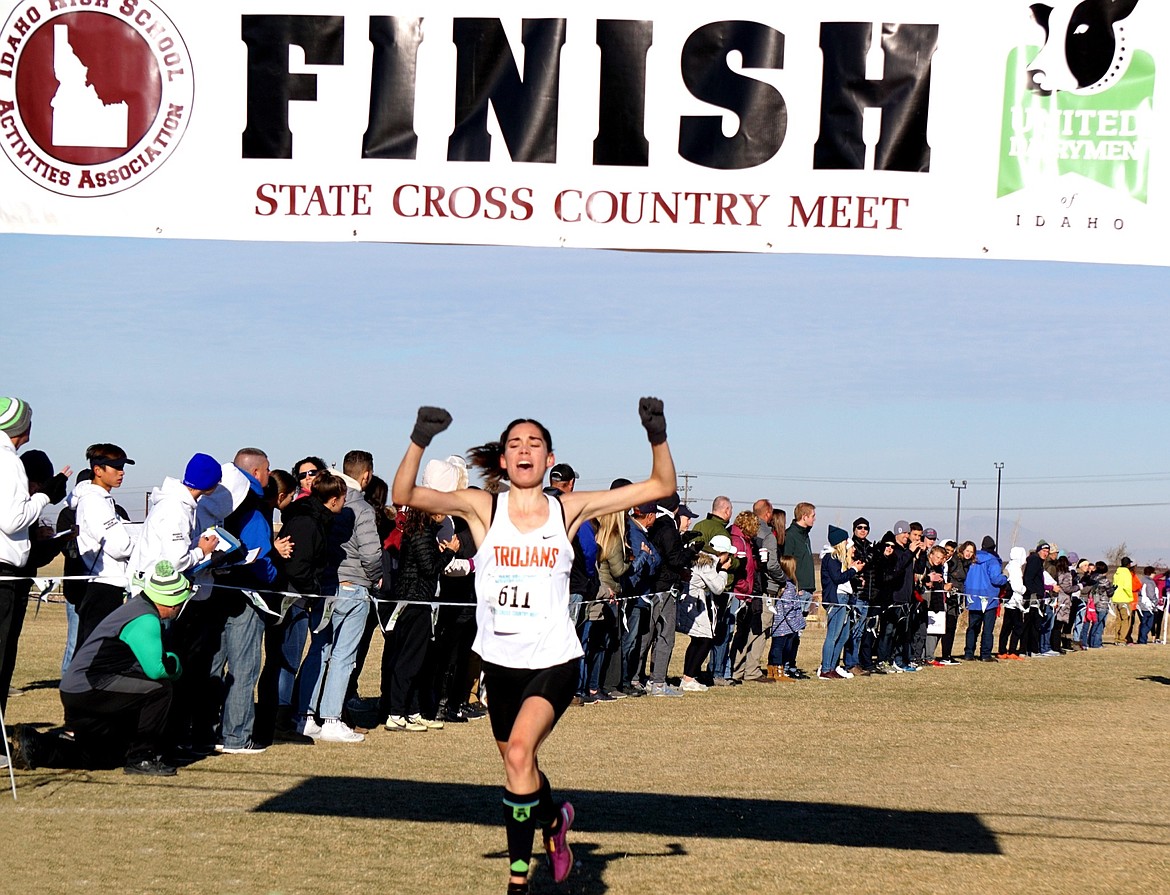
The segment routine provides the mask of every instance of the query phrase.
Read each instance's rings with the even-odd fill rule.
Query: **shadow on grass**
[[[57,689],[60,685],[60,678],[55,679],[47,679],[35,681],[25,684],[21,689],[26,692],[28,691],[44,689]]]
[[[1148,675],[1137,678],[1138,680],[1147,681],[1164,685],[1170,685],[1170,677],[1158,675]]]
[[[585,835],[591,832],[647,834],[677,841],[689,838],[743,839],[958,854],[995,855],[1001,853],[995,834],[974,814],[965,812],[921,811],[827,803],[632,792],[564,790],[561,794],[571,799],[579,816],[575,828]],[[256,812],[398,820],[412,822],[500,825],[500,788],[488,785],[340,777],[313,777],[257,806]]]

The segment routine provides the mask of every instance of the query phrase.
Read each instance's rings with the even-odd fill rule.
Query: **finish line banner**
[[[1170,10],[1157,0],[994,0],[975,6],[911,0],[835,0],[803,5],[741,0],[683,8],[644,2],[603,2],[250,0],[230,4],[169,0],[0,0],[0,232],[300,241],[361,241],[1061,260],[1166,265],[1170,129],[1155,109],[1158,71],[1170,43]]]

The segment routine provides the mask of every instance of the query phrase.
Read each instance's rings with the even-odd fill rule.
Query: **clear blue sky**
[[[281,467],[313,452],[333,463],[350,447],[372,450],[381,475],[392,475],[420,403],[444,405],[456,421],[431,449],[442,456],[495,437],[509,418],[534,415],[551,428],[558,457],[577,468],[584,487],[607,487],[612,477],[645,475],[650,457],[635,409],[640,394],[664,399],[678,471],[691,473],[691,505],[702,513],[716,494],[728,494],[740,509],[762,495],[787,508],[804,499],[820,506],[814,539],[864,513],[879,534],[903,516],[954,535],[955,479],[967,479],[961,534],[976,539],[994,529],[995,461],[1004,462],[1002,544],[1019,521],[1020,544],[1041,536],[1092,557],[1125,540],[1138,562],[1170,559],[1165,522],[1170,505],[1169,305],[1165,269],[1046,263],[939,261],[847,257],[669,254],[447,246],[281,244],[0,236],[5,305],[1,392],[25,397],[35,406],[34,443],[61,465],[81,466],[87,443],[114,440],[139,462],[128,473],[121,500],[139,519],[146,491],[200,449],[226,461],[242,445],[260,446]]]

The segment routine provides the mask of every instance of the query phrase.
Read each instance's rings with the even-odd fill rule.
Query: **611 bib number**
[[[498,596],[498,605],[502,607],[529,609],[529,592],[525,592],[522,603],[519,602],[518,585],[514,585],[510,588],[506,586],[501,589]],[[508,599],[509,589],[511,592],[511,603]]]

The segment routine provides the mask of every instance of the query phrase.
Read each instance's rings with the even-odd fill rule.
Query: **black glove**
[[[169,676],[176,677],[181,675],[182,670],[180,661],[177,655],[172,652],[165,652],[163,658],[163,663],[164,669]]]
[[[65,498],[67,487],[67,479],[63,473],[59,473],[45,483],[42,489],[42,493],[48,494],[50,504],[57,504]]]
[[[412,442],[424,449],[429,446],[434,436],[446,430],[452,422],[452,417],[445,409],[434,407],[425,406],[419,408],[415,426],[410,437]]]
[[[666,440],[666,426],[663,408],[663,403],[660,399],[653,397],[642,397],[639,402],[639,413],[642,424],[646,430],[651,445],[663,444]]]

